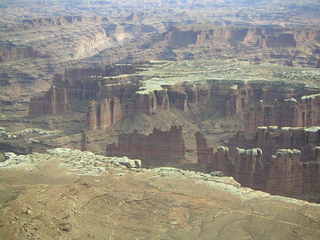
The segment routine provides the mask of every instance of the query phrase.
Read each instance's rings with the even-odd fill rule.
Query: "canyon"
[[[99,239],[262,239],[319,239],[320,167],[320,3],[316,0],[304,0],[296,2],[281,0],[133,0],[2,0],[0,7],[0,239],[24,240]]]
[[[302,83],[291,83],[272,81],[241,81],[213,80],[179,83],[171,85],[161,85],[161,89],[153,90],[145,89],[139,73],[140,65],[120,65],[110,66],[104,70],[82,69],[74,69],[56,79],[56,83],[45,95],[33,98],[30,105],[29,116],[34,119],[43,116],[72,114],[80,109],[83,123],[79,131],[83,132],[77,137],[67,140],[58,138],[55,146],[68,146],[89,151],[97,151],[108,156],[126,156],[143,160],[142,164],[149,167],[162,165],[200,168],[205,171],[221,172],[228,176],[232,176],[244,186],[276,194],[317,201],[319,191],[317,183],[320,176],[319,167],[320,121],[320,92],[318,88],[309,87]],[[43,145],[48,144],[44,138]],[[80,101],[83,106],[79,107]]]

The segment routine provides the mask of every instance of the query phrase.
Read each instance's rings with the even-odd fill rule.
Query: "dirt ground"
[[[101,176],[79,176],[70,174],[53,161],[41,164],[32,170],[20,169],[0,169],[0,240],[85,240],[89,239],[104,240],[148,240],[173,240],[177,239],[190,240],[200,239],[207,240],[270,240],[315,240],[320,239],[320,205],[277,197],[272,197],[266,194],[247,190],[250,197],[246,197],[238,192],[227,190],[232,181],[216,185],[179,176],[162,176],[151,170],[137,170],[111,169]]]

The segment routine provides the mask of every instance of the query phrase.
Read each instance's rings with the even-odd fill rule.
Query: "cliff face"
[[[94,100],[92,100],[89,104],[87,118],[88,123],[87,123],[89,130],[104,129],[111,127],[112,125],[122,119],[123,112],[120,101],[117,97],[112,97],[114,98],[107,98],[103,100],[98,103]]]
[[[59,16],[53,17],[39,18],[25,19],[17,26],[15,27],[26,29],[45,27],[57,26],[82,23],[94,22],[99,23],[99,22],[107,20],[106,18],[89,17],[77,16],[68,15],[66,16]]]
[[[45,55],[38,52],[31,47],[29,46],[21,46],[13,44],[8,44],[0,43],[0,63],[3,62],[15,61],[27,58],[33,58],[42,57],[46,57]]]
[[[210,160],[212,157],[213,152],[213,148],[211,148],[209,147],[205,138],[199,131],[196,135],[197,153],[198,163],[201,164],[205,165],[209,165],[210,161]],[[222,171],[225,170],[224,167],[224,162],[222,168],[224,169],[222,170],[221,170],[218,163],[217,162],[214,168],[218,171]],[[222,162],[229,161],[223,157],[225,157],[224,153],[221,153],[222,156],[218,159],[223,159],[221,160]],[[219,151],[219,153],[222,152],[224,151]]]
[[[303,30],[294,28],[290,28],[267,26],[240,27],[228,26],[223,27],[211,25],[195,25],[197,26],[177,27],[172,27],[165,33],[164,38],[166,43],[169,48],[186,48],[192,46],[192,48],[198,48],[201,52],[201,48],[205,48],[206,52],[201,54],[211,55],[218,57],[223,56],[226,50],[236,56],[253,60],[252,55],[259,56],[259,61],[275,61],[282,64],[289,65],[295,64],[298,65],[308,65],[317,66],[317,62],[311,52],[318,51],[318,44],[320,40],[320,34],[319,30],[313,29],[307,29]],[[294,49],[298,50],[302,48],[307,49],[309,53],[292,51]]]
[[[310,94],[314,91],[301,86],[293,87],[274,84],[252,83],[244,84],[240,82],[233,83],[206,82],[201,86],[189,84],[183,85],[169,86],[165,89],[151,92],[146,94],[136,93],[132,92],[128,95],[122,95],[118,101],[124,117],[139,113],[151,115],[163,110],[176,109],[183,112],[190,112],[194,109],[223,117],[238,117],[241,121],[243,125],[243,129],[253,133],[258,126],[273,125],[281,126],[298,127],[311,126],[320,124],[320,108],[319,95],[315,94],[301,97],[304,94]],[[99,107],[105,100],[103,99],[99,101]]]
[[[113,141],[99,142],[110,156],[126,156],[143,159],[148,164],[155,164],[191,162],[187,156],[196,148],[198,163],[213,171],[220,171],[232,176],[243,185],[278,194],[293,195],[307,194],[317,190],[316,181],[320,177],[318,169],[319,160],[320,130],[315,126],[320,124],[320,103],[318,91],[301,85],[287,84],[276,82],[209,81],[201,83],[185,83],[168,86],[163,86],[163,90],[147,91],[140,91],[140,82],[124,78],[115,80],[111,77],[105,81],[100,76],[111,76],[122,71],[134,71],[134,68],[121,66],[122,70],[117,67],[97,70],[90,69],[69,71],[57,81],[55,86],[45,96],[32,100],[30,115],[50,114],[62,114],[73,110],[78,102],[83,102],[87,107],[86,129],[90,134],[89,143],[83,140],[81,147],[94,146],[94,134],[112,134],[117,143],[109,144]],[[209,144],[206,137],[217,132],[210,133],[203,122],[214,119],[225,122],[229,119],[235,119],[240,126],[241,131],[228,141],[223,137],[224,146],[219,147]],[[167,131],[161,128],[163,122],[152,125],[144,119],[152,121],[162,114],[173,114],[174,116],[167,125]],[[200,131],[189,139],[184,133]],[[151,133],[146,134],[141,128],[147,128],[151,126]],[[188,124],[197,125],[197,129],[190,129]],[[226,132],[228,127],[222,127],[218,130]],[[121,131],[128,128],[133,131]],[[183,125],[181,117],[185,118]],[[299,150],[299,157],[295,154]],[[283,149],[289,149],[286,153]]]
[[[184,47],[191,44],[194,44],[198,46],[208,45],[215,46],[233,46],[240,45],[247,47],[270,48],[294,48],[298,45],[302,45],[306,42],[319,41],[320,37],[320,32],[315,30],[303,30],[274,27],[231,27],[199,26],[199,27],[179,28],[171,28],[168,32],[166,36],[171,47]]]
[[[93,56],[105,49],[112,46],[112,39],[109,37],[107,35],[103,29],[102,29],[95,32],[93,32],[82,37],[76,44],[74,48],[74,55],[73,55],[75,59],[81,59],[87,57]]]
[[[262,160],[263,156],[262,154],[262,150],[259,148],[248,149],[236,148],[236,150],[234,156],[234,164],[233,175],[238,182],[245,186],[252,186],[259,181],[259,174],[261,174],[263,169],[263,164]]]
[[[44,96],[40,97],[35,97],[31,99],[29,110],[29,115],[34,116],[46,114],[60,114],[65,113],[71,110],[70,97],[70,95],[68,89],[64,88],[56,88],[54,85]]]
[[[106,150],[106,156],[127,156],[131,158],[138,158],[144,160],[144,163],[148,163],[153,162],[153,164],[173,163],[182,162],[185,158],[185,148],[183,136],[181,127],[171,127],[171,129],[167,131],[163,131],[156,129],[149,135],[140,134],[136,132],[129,134],[122,134],[119,136],[118,143],[111,144],[107,145]]]
[[[124,65],[125,66],[110,66],[103,69],[86,68],[78,69],[72,69],[67,71],[62,75],[55,75],[54,84],[48,92],[41,96],[33,97],[29,107],[29,115],[34,116],[46,114],[62,114],[71,110],[75,105],[79,109],[79,104],[86,105],[92,100],[95,100],[98,109],[91,107],[87,108],[89,109],[88,116],[94,114],[89,112],[94,111],[98,114],[97,121],[101,122],[101,126],[108,125],[106,115],[109,115],[110,108],[118,105],[118,98],[130,95],[137,90],[136,84],[127,85],[112,84],[106,85],[101,77],[101,76],[110,77],[124,71],[134,72],[135,68],[132,66],[129,67]],[[115,117],[118,118],[119,113],[115,112]],[[98,128],[98,126],[91,126],[94,128]],[[116,107],[116,112],[120,109]]]
[[[226,174],[232,176],[243,185],[269,192],[275,194],[300,197],[306,194],[314,193],[319,191],[318,182],[320,176],[319,165],[320,128],[316,127],[307,128],[273,127],[259,127],[254,135],[239,134],[229,142],[229,147],[218,147],[213,154],[208,154],[204,157],[208,163],[208,169],[216,171],[222,171]],[[199,151],[203,152],[208,151],[214,151],[207,144],[206,139],[202,138],[199,142]]]
[[[279,149],[272,157],[271,163],[271,167],[269,173],[268,179],[266,185],[266,191],[267,191],[273,194],[298,195],[303,193],[304,177],[303,167],[300,159],[301,155],[301,151],[294,149]]]
[[[285,127],[281,128],[275,127],[259,127],[254,138],[241,141],[251,144],[256,144],[257,146],[262,148],[269,159],[271,158],[271,154],[276,152],[277,149],[282,148],[296,148],[301,150],[302,154],[301,159],[304,161],[310,161],[313,157],[312,149],[318,145],[320,140],[319,137],[319,127],[303,128],[293,128]]]
[[[272,125],[294,127],[306,127],[320,124],[319,117],[319,101],[320,97],[316,94],[311,94],[312,90],[295,89],[276,87],[263,87],[251,86],[249,85],[241,89],[234,94],[232,100],[234,108],[232,107],[244,122],[244,128],[248,131],[254,131],[259,126]],[[310,94],[312,95],[302,96],[304,94]]]

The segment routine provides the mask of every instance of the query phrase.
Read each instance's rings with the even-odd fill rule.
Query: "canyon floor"
[[[33,159],[42,159],[31,163],[17,165],[8,169],[0,169],[0,238],[9,240],[22,239],[39,239],[43,240],[64,239],[97,239],[102,240],[116,239],[227,239],[257,239],[261,240],[274,239],[284,240],[303,239],[318,239],[320,235],[320,206],[302,201],[282,197],[274,196],[247,188],[243,188],[230,177],[218,177],[205,174],[171,168],[157,168],[153,169],[129,168],[122,166],[109,166],[106,171],[96,176],[88,175],[82,175],[79,170],[60,164],[67,161],[66,155],[54,154],[42,154]],[[77,152],[72,154],[75,164],[79,159],[81,154]],[[96,155],[91,155],[92,162],[97,161]]]

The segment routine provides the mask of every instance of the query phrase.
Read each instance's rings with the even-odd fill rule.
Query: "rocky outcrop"
[[[227,175],[231,175],[233,173],[234,169],[233,163],[232,159],[230,155],[230,151],[228,147],[224,146],[220,146],[218,147],[217,147],[216,151],[213,156],[212,154],[211,162],[209,162],[210,166],[211,167],[216,171],[220,171]]]
[[[94,32],[85,36],[82,37],[77,43],[77,45],[74,50],[74,56],[73,54],[74,59],[81,59],[87,57],[93,56],[97,54],[111,45],[111,43],[110,45],[111,40],[107,35],[104,30],[99,30],[101,31]]]
[[[91,152],[85,152],[83,151],[65,148],[56,148],[54,149],[50,149],[45,153],[29,153],[24,155],[16,154],[12,152],[8,152],[4,153],[5,157],[5,161],[0,162],[0,168],[19,168],[24,167],[29,169],[33,169],[35,167],[39,164],[49,160],[53,157],[56,159],[60,159],[59,163],[61,167],[65,167],[70,170],[71,168],[74,174],[81,175],[90,175],[97,176],[101,175],[112,168],[130,168],[141,168],[141,160],[137,159],[130,159],[126,157],[106,157],[101,155],[97,155]]]
[[[270,126],[272,127],[258,127],[256,134],[251,135],[239,134],[229,142],[229,147],[224,146],[216,148],[213,154],[209,154],[207,168],[212,171],[221,171],[225,174],[233,177],[243,185],[275,194],[290,196],[301,197],[319,192],[320,188],[317,184],[320,178],[320,173],[319,168],[320,164],[319,159],[320,127],[302,128],[295,128]],[[201,149],[198,145],[200,152],[212,151],[204,136],[201,140]]]
[[[79,108],[79,104],[89,104],[90,100],[95,100],[99,106],[99,111],[96,112],[100,114],[100,108],[103,115],[108,110],[106,106],[111,105],[115,102],[117,103],[117,99],[113,99],[113,97],[129,96],[137,90],[137,86],[135,83],[128,85],[125,78],[120,82],[124,84],[114,84],[113,82],[106,84],[105,83],[104,77],[111,77],[122,72],[128,72],[133,73],[136,69],[134,65],[114,65],[103,68],[89,68],[69,69],[62,75],[55,75],[54,84],[48,92],[41,96],[32,97],[29,109],[29,115],[33,116],[49,114],[62,114],[71,110],[73,105]],[[108,124],[102,115],[101,126],[104,128]],[[100,115],[96,119],[100,121]]]
[[[316,46],[320,38],[320,32],[316,29],[303,29],[288,28],[277,26],[227,26],[203,25],[194,25],[190,26],[185,26],[171,27],[164,35],[165,41],[170,48],[186,48],[191,46],[195,48],[205,48],[208,55],[223,56],[226,50],[232,52],[234,56],[239,56],[253,60],[257,59],[258,55],[263,56],[261,60],[260,56],[258,61],[271,59],[279,63],[290,65],[296,64],[317,66],[317,62],[314,58],[312,54],[304,53],[297,54],[286,50],[296,49],[302,47],[308,48],[311,52],[317,50]]]
[[[106,147],[106,154],[110,156],[126,156],[145,160],[147,165],[167,164],[175,164],[183,162],[191,162],[186,156],[192,155],[194,146],[188,147],[192,144],[196,145],[198,163],[212,171],[218,171],[233,177],[243,185],[277,194],[294,195],[299,195],[316,191],[317,187],[314,183],[319,178],[318,167],[319,161],[320,129],[314,125],[319,125],[319,90],[310,88],[300,84],[290,84],[275,82],[210,81],[199,83],[183,83],[175,85],[163,86],[161,90],[150,91],[142,88],[139,82],[124,78],[120,80],[112,77],[113,73],[122,70],[109,68],[96,71],[92,69],[68,71],[56,81],[56,85],[43,98],[43,105],[39,104],[39,99],[34,100],[31,115],[37,115],[41,112],[58,114],[72,111],[76,103],[82,101],[87,107],[87,121],[86,128],[92,134],[88,142],[83,134],[81,138],[81,148],[93,147],[95,143],[95,134],[105,134],[110,132],[115,142],[97,140],[101,146]],[[222,142],[215,142],[213,147],[207,142],[205,128],[202,124],[213,117],[222,121],[231,119],[233,125],[236,120],[242,130],[225,145],[227,146],[215,147]],[[156,124],[148,126],[151,133],[144,134],[139,122],[137,126],[129,126],[132,119],[137,123],[141,119],[151,121],[162,115],[166,117],[169,114],[175,114],[166,131]],[[174,124],[181,115],[200,129],[192,129],[192,134],[200,130],[193,139],[186,139],[183,135],[184,129]],[[286,157],[280,149],[296,149],[300,151],[299,159],[290,153]],[[302,183],[289,180],[297,176],[302,176]],[[286,169],[290,167],[289,163],[294,163],[292,172]],[[283,174],[283,179],[275,178],[276,174]],[[126,70],[135,70],[130,67],[122,67]],[[186,148],[185,144],[194,141]],[[226,127],[221,127],[220,131],[224,131]],[[111,76],[105,80],[103,76]],[[224,136],[223,143],[227,142]],[[129,130],[124,133],[123,129]]]
[[[29,46],[21,46],[10,43],[6,43],[0,42],[0,63],[3,62],[15,61],[27,58],[31,58],[46,57],[45,55],[40,53]]]
[[[195,138],[196,136],[197,152],[198,163],[204,165],[208,165],[212,158],[213,150],[214,149],[209,147],[205,138],[200,132],[197,132]],[[218,167],[214,168],[218,171]]]
[[[150,135],[146,135],[139,133],[136,131],[130,134],[121,134],[118,139],[118,143],[109,144],[106,148],[106,156],[127,156],[130,158],[138,158],[144,160],[144,163],[148,164],[152,163],[154,164],[175,163],[179,162],[184,161],[185,157],[185,146],[181,127],[172,127],[167,131],[162,131],[155,128]]]
[[[232,99],[232,103],[236,112],[244,122],[244,128],[248,131],[254,131],[258,126],[273,125],[285,127],[304,127],[308,126],[319,125],[319,99],[317,94],[311,94],[313,90],[311,89],[296,88],[284,87],[274,85],[273,87],[269,86],[262,87],[254,84],[248,85],[235,92]],[[306,94],[306,97],[301,95]]]
[[[57,26],[73,24],[89,22],[93,22],[98,23],[107,20],[106,18],[93,17],[75,16],[70,15],[68,16],[58,16],[52,17],[38,18],[26,19],[22,20],[22,21],[18,27],[21,27],[26,30],[27,29],[37,28],[44,27]]]
[[[121,104],[119,99],[115,97],[113,98],[107,98],[103,100],[98,103],[94,100],[93,100],[89,103],[88,112],[87,123],[89,130],[104,129],[106,129],[110,127],[114,124],[122,119],[123,112]]]
[[[291,195],[301,195],[304,191],[303,192],[304,178],[304,173],[302,164],[301,159],[301,151],[296,149],[279,149],[272,157],[270,171],[269,169],[269,174],[266,185],[266,191],[274,194]]]
[[[304,161],[310,161],[313,157],[312,149],[318,145],[320,141],[319,137],[320,129],[319,127],[303,128],[293,128],[285,127],[281,128],[277,127],[260,127],[257,129],[257,133],[255,137],[247,140],[245,144],[256,144],[256,146],[261,147],[267,155],[265,156],[270,159],[272,153],[276,152],[276,149],[283,148],[296,148],[302,151],[301,159]]]
[[[65,113],[71,110],[70,96],[69,92],[67,88],[58,88],[54,85],[44,96],[40,97],[35,97],[31,99],[29,110],[29,115],[34,116],[36,116],[46,114],[60,114]]]
[[[218,46],[232,46],[241,45],[247,47],[272,48],[293,48],[300,44],[302,44],[307,41],[319,41],[320,32],[315,30],[300,30],[277,27],[262,27],[264,26],[256,27],[232,27],[204,26],[200,26],[198,27],[181,27],[179,28],[175,27],[170,29],[166,35],[167,38],[171,47],[184,47],[188,45],[193,44],[200,46],[207,45],[212,46],[215,44]]]
[[[271,125],[294,127],[298,127],[310,126],[319,124],[319,100],[313,89],[309,89],[301,85],[293,85],[280,83],[250,82],[246,84],[242,82],[231,82],[225,83],[218,81],[210,81],[201,85],[195,84],[184,84],[177,86],[172,86],[163,91],[159,91],[142,97],[143,101],[135,101],[135,111],[152,114],[162,109],[167,109],[174,108],[182,111],[187,112],[194,108],[216,115],[223,117],[231,117],[238,116],[242,121],[244,130],[253,132],[258,126]],[[163,107],[158,108],[158,103],[164,101],[159,97],[166,99],[167,104]],[[310,115],[311,120],[302,120]],[[306,99],[312,99],[311,103],[307,103]],[[140,109],[148,109],[143,111]]]
[[[96,107],[89,107],[87,115],[92,118],[93,114],[97,121],[88,120],[88,129],[106,129],[118,121],[138,113],[153,115],[160,111],[177,110],[194,114],[194,112],[218,116],[222,118],[233,117],[239,118],[244,131],[253,132],[260,126],[276,125],[282,127],[300,127],[320,125],[320,98],[317,90],[306,87],[300,84],[286,84],[278,82],[252,82],[246,83],[239,81],[210,81],[202,83],[185,83],[169,86],[163,86],[163,90],[147,91],[139,91],[139,82],[131,79],[104,80],[103,76],[111,76],[122,71],[135,71],[134,67],[120,65],[119,67],[100,69],[78,69],[67,71],[64,76],[58,77],[57,83],[44,97],[36,97],[31,100],[30,111],[30,116],[52,113],[61,113],[70,111],[70,107],[80,102],[87,103],[92,100],[96,101]]]
[[[312,94],[314,95],[305,96],[301,97],[302,101],[300,105],[300,110],[302,122],[302,126],[311,126],[320,125],[320,94]]]
[[[236,148],[236,150],[234,156],[234,166],[233,175],[237,181],[239,181],[242,185],[247,186],[255,186],[256,182],[257,184],[261,178],[260,174],[262,173],[264,168],[263,163],[263,157],[262,150],[259,148],[248,149]]]

